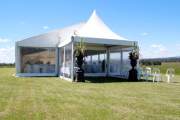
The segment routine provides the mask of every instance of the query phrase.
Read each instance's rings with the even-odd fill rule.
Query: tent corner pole
[[[108,78],[109,74],[109,70],[110,64],[109,66],[110,60],[110,51],[108,47],[107,46],[106,55],[107,53],[106,60],[107,58],[106,69],[106,75]]]
[[[71,80],[74,81],[74,63],[75,65],[74,58],[74,37],[72,37],[72,41],[71,45],[72,43],[71,48],[72,49],[71,56],[72,56],[71,61]]]

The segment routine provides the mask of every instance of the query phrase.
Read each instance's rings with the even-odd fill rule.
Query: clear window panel
[[[60,60],[59,64],[60,70],[59,69],[60,75],[61,76],[63,76],[65,63],[64,56],[64,47],[62,47],[58,50],[60,50],[59,55],[60,56],[59,59]]]
[[[72,44],[68,44],[70,45],[65,46],[65,75],[64,73],[65,77],[66,77],[70,78],[71,77],[71,73],[72,59]]]
[[[124,51],[123,54],[123,71],[129,71],[131,68],[129,57],[129,51]]]
[[[102,53],[104,54],[99,54],[100,60],[99,62],[101,66],[100,68],[102,69],[100,71],[104,73],[105,72],[106,64],[106,53]]]
[[[105,72],[105,68],[106,60],[105,62],[106,58],[106,51],[104,50],[86,50],[85,53],[85,58],[84,62],[85,61],[83,66],[85,73],[103,73]]]
[[[21,51],[21,72],[24,73],[55,73],[55,64],[56,60],[55,53],[55,48],[38,48],[22,47],[20,53]]]
[[[110,62],[109,68],[110,66],[109,70],[110,68],[110,73],[118,73],[119,74],[120,73],[121,65],[121,53],[119,52],[110,52],[110,57],[109,55],[110,59],[110,60],[109,64]]]
[[[69,44],[64,47],[60,48],[60,75],[68,78],[71,78],[71,71],[72,67],[71,69],[72,63],[72,44],[71,43]]]

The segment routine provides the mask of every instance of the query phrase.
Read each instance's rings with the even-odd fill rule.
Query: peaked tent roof
[[[16,42],[16,45],[20,46],[33,47],[60,47],[65,45],[71,42],[71,38],[72,36],[88,38],[89,41],[94,42],[92,41],[97,42],[97,40],[92,38],[98,38],[98,42],[100,43],[104,43],[103,39],[106,39],[109,44],[113,42],[113,40],[116,44],[119,41],[124,42],[122,41],[129,42],[131,41],[126,41],[127,39],[122,37],[111,31],[111,29],[107,27],[101,19],[100,19],[96,13],[96,11],[93,11],[92,15],[86,23],[81,23],[70,26],[59,30],[55,30],[47,33],[36,36],[31,37],[20,41]]]
[[[85,23],[78,23],[80,24],[75,24],[71,26],[66,27],[62,29],[54,30],[50,32],[35,36],[19,41],[18,41],[15,43],[19,46],[32,47],[55,47],[60,46],[58,47],[68,44],[70,41],[71,43],[71,38],[74,34],[74,30],[75,31],[81,28],[84,24]]]
[[[110,39],[123,40],[127,40],[127,39],[118,35],[112,31],[111,30],[100,18],[96,13],[96,11],[94,10],[91,16],[84,26],[78,31],[77,32],[77,36],[82,37],[95,38]]]

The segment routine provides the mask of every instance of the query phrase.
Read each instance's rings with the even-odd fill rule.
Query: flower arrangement
[[[137,81],[138,80],[137,75],[136,64],[137,66],[137,61],[139,58],[139,50],[138,46],[134,46],[134,48],[129,54],[130,63],[132,67],[132,68],[129,72],[129,76],[128,80],[131,81]]]
[[[76,57],[82,55],[84,56],[85,51],[85,47],[86,47],[83,41],[83,40],[82,38],[80,42],[76,44],[75,49],[75,55]]]
[[[82,67],[84,60],[85,49],[85,45],[83,41],[83,40],[82,38],[80,42],[76,44],[74,53],[76,58],[76,63],[78,68],[76,72],[76,80],[74,81],[79,82],[85,82],[84,77],[84,71]]]
[[[138,46],[134,46],[134,50],[133,48],[132,52],[129,53],[129,59],[132,60],[138,60],[139,58],[139,50]]]

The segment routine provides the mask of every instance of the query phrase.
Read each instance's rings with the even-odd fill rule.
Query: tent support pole
[[[16,65],[15,63],[16,68],[16,74],[21,73],[21,63],[20,65],[21,61],[21,55],[20,48],[21,50],[20,46],[16,45],[18,44],[16,42],[15,50],[15,54],[16,58],[15,56],[16,60],[15,58],[16,62],[15,61]]]
[[[121,55],[120,62],[121,60],[120,65],[121,65],[120,68],[120,73],[122,71],[123,67],[123,53],[122,48],[120,52]]]
[[[61,48],[58,48],[58,54],[59,52],[58,57],[58,64],[59,62],[58,67],[58,72],[59,70],[58,74],[60,78],[61,74],[62,70],[61,72],[62,64],[62,60],[61,55],[62,51],[61,53],[62,49],[62,46]]]
[[[71,57],[72,55],[71,62],[71,79],[73,82],[74,78],[74,63],[75,65],[74,58],[74,41],[72,41],[71,45],[72,43],[71,50],[72,48]]]
[[[66,65],[65,61],[66,63],[65,58],[65,45],[63,48],[63,53],[64,53],[63,58],[63,62],[62,65],[64,69],[65,67],[65,63]],[[63,72],[63,78],[65,75],[63,70]]]
[[[108,78],[109,74],[109,70],[110,64],[109,66],[110,62],[110,51],[108,47],[106,51],[107,56],[106,59],[107,59],[106,68],[106,75]]]
[[[57,46],[56,51],[56,69],[55,67],[56,71],[56,75],[58,76],[59,71],[58,67],[59,69],[59,59],[58,54],[59,56],[59,50]]]

